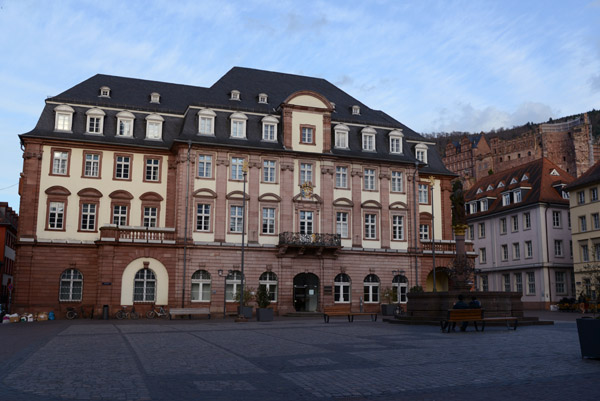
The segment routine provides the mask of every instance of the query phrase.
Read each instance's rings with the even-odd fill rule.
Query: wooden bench
[[[325,323],[329,323],[330,316],[347,316],[349,322],[354,322],[354,316],[370,316],[372,322],[377,320],[377,312],[351,312],[348,305],[338,304],[340,305],[329,306],[325,306],[323,310],[323,317]]]
[[[190,320],[192,315],[208,315],[208,319],[211,319],[210,310],[208,307],[201,307],[199,308],[171,308],[169,311],[169,319],[172,319],[173,316],[181,315],[183,316],[187,315]]]
[[[509,329],[511,328],[509,323],[514,321],[513,330],[517,330],[518,318],[509,316],[501,317],[484,317],[484,309],[448,309],[448,318],[440,321],[442,331],[450,332],[452,326],[459,322],[473,322],[473,323],[477,332],[478,330],[477,323],[482,322],[482,327],[481,331],[484,331],[486,322],[499,322],[504,321]]]

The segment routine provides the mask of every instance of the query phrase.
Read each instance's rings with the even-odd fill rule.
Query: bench
[[[199,308],[171,308],[169,311],[169,319],[172,319],[173,316],[181,315],[183,316],[187,315],[190,320],[192,315],[208,315],[208,319],[211,319],[210,310],[208,307],[201,307]]]
[[[354,316],[370,316],[372,322],[377,320],[377,312],[352,312],[347,305],[339,305],[329,306],[325,306],[323,310],[323,317],[325,323],[329,323],[329,318],[332,316],[347,316],[349,322],[354,322]]]
[[[513,330],[517,330],[518,318],[508,316],[502,317],[484,317],[484,309],[452,309],[448,311],[448,318],[440,321],[442,331],[450,332],[452,326],[459,322],[473,322],[473,323],[477,332],[478,330],[477,323],[482,322],[482,327],[481,331],[484,331],[486,322],[500,322],[504,321],[509,329],[511,328],[509,323],[514,321]]]

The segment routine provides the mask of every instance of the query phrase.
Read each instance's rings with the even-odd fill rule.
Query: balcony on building
[[[107,224],[100,228],[100,241],[105,242],[138,243],[165,244],[176,244],[175,228],[148,227],[128,226],[120,226],[113,224]]]
[[[295,251],[299,255],[309,254],[313,255],[320,256],[325,252],[331,253],[332,256],[336,256],[338,251],[342,248],[341,241],[341,237],[339,234],[319,233],[306,234],[298,232],[284,232],[279,234],[279,254],[284,255],[289,251]]]

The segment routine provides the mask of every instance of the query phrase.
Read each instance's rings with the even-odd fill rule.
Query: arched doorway
[[[449,279],[447,274],[441,266],[436,269],[436,291],[448,291],[449,287]],[[425,290],[429,292],[433,291],[433,272],[430,272],[427,277]]]
[[[300,273],[294,277],[293,283],[294,287],[294,292],[293,297],[294,303],[294,307],[297,312],[316,312],[318,307],[319,283],[319,278],[315,275],[311,273]]]

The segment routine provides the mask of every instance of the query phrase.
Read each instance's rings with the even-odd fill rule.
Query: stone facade
[[[18,221],[19,218],[16,212],[9,206],[7,202],[0,202],[0,243],[2,246],[0,249],[0,261],[3,261],[0,265],[0,311],[5,312],[8,308],[10,293],[9,286],[14,284],[16,248]]]

